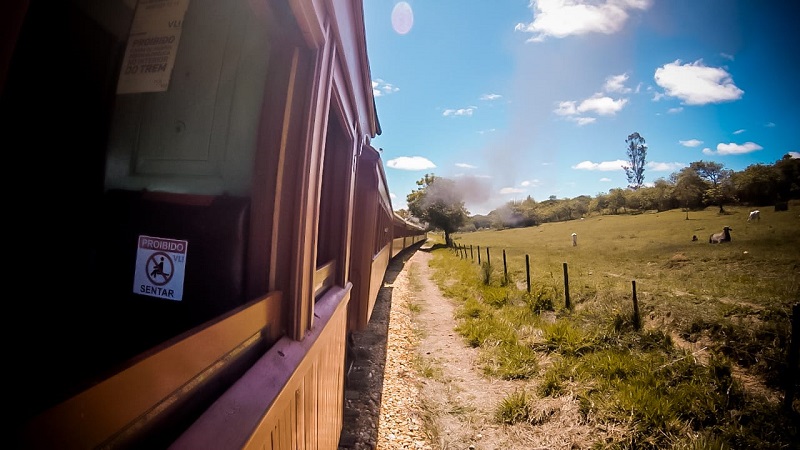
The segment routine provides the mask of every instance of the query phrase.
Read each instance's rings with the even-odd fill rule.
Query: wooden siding
[[[369,296],[367,300],[368,305],[365,318],[367,323],[368,322],[373,310],[380,290],[383,284],[383,280],[390,260],[390,246],[386,245],[373,259],[370,273]]]
[[[395,238],[392,240],[391,251],[391,257],[393,258],[405,248],[405,238],[403,237],[397,237],[399,238]]]
[[[315,304],[315,313],[319,316],[303,341],[294,341],[285,336],[265,354],[256,364],[204,413],[170,448],[197,450],[253,449],[276,450],[315,449],[336,449],[341,432],[343,407],[344,364],[347,306],[350,299],[350,283],[344,288],[334,286]]]
[[[69,449],[96,448],[102,444],[113,446],[113,441],[124,441],[127,435],[147,426],[150,421],[157,420],[159,413],[192,394],[196,388],[212,379],[216,373],[233,363],[237,355],[263,339],[275,341],[279,336],[275,335],[281,313],[282,295],[275,292],[198,331],[194,330],[128,368],[78,395],[47,411],[29,424],[25,437],[27,448],[50,448]]]

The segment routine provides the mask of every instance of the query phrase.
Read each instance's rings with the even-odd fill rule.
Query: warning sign
[[[153,92],[162,92],[167,90],[175,60],[180,39],[184,17],[190,0],[139,0],[130,31],[117,88],[117,94]]]
[[[137,294],[177,301],[182,300],[188,241],[178,240],[140,235],[138,241],[137,258],[134,279],[133,292]]]

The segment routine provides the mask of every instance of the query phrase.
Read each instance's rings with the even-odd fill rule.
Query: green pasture
[[[472,247],[471,257],[477,262],[477,249],[481,247],[481,261],[485,262],[488,247],[494,277],[503,277],[503,252],[505,250],[509,280],[519,284],[526,283],[525,255],[529,257],[532,285],[550,284],[563,291],[563,264],[567,263],[571,301],[578,303],[598,297],[630,296],[634,279],[639,300],[644,304],[669,310],[702,308],[702,314],[724,313],[732,308],[788,310],[798,299],[800,284],[800,209],[800,204],[787,211],[775,212],[769,207],[760,208],[762,218],[759,222],[747,223],[749,209],[729,207],[724,215],[718,214],[718,208],[686,213],[680,210],[632,215],[604,215],[566,222],[548,223],[536,227],[455,234],[455,245]],[[709,244],[709,235],[722,231],[723,226],[731,226],[732,241],[728,243]],[[573,246],[571,233],[577,233],[577,245]]]
[[[527,228],[459,233],[453,237],[458,250],[436,246],[432,263],[441,291],[459,303],[457,330],[469,345],[481,349],[480,363],[486,376],[536,383],[529,393],[527,385],[500,402],[496,416],[499,422],[526,421],[535,425],[531,404],[536,397],[572,395],[581,402],[584,419],[628,430],[607,443],[611,448],[786,448],[798,442],[798,399],[787,411],[780,401],[785,388],[793,383],[787,360],[793,305],[800,302],[800,205],[792,204],[788,211],[775,212],[771,207],[762,207],[760,222],[747,223],[749,208],[728,207],[723,215],[715,208],[687,213],[679,210],[628,215],[606,215]],[[732,227],[732,242],[710,245],[709,236],[726,226]],[[746,388],[733,373],[743,374],[758,382]],[[639,317],[633,315],[633,284],[635,280]],[[567,267],[570,304],[567,309],[564,263]],[[527,284],[526,254],[530,263],[530,291]],[[573,245],[572,233],[577,233],[577,245]]]

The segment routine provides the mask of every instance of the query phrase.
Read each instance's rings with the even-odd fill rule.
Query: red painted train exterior
[[[342,429],[347,335],[367,326],[390,259],[425,240],[425,230],[394,215],[380,155],[369,143],[381,131],[373,97],[360,0],[64,0],[9,0],[0,5],[0,88],[0,136],[18,180],[12,202],[9,261],[16,294],[9,298],[6,371],[14,448],[336,449]]]

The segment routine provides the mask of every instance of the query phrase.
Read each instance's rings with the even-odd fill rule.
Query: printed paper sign
[[[133,293],[176,301],[182,300],[188,241],[178,240],[140,235],[138,239],[138,244],[136,266],[134,278]]]
[[[139,0],[136,9],[118,82],[117,94],[167,91],[168,88],[181,34],[183,20],[190,0]]]

